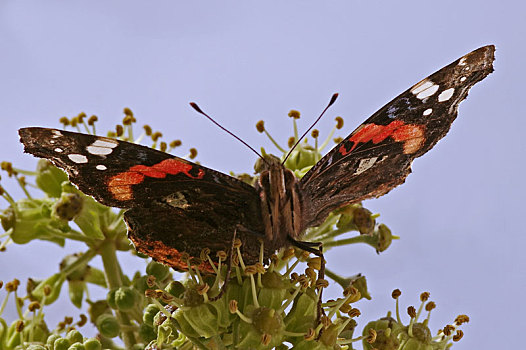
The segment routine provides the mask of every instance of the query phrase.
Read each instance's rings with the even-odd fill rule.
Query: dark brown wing
[[[300,185],[304,203],[302,229],[321,224],[330,212],[347,204],[382,195],[403,182],[411,171],[410,167],[413,160],[427,152],[446,134],[457,115],[459,103],[467,97],[469,89],[493,71],[494,46],[490,45],[471,52],[414,85],[375,113],[325,156],[301,179]]]
[[[175,252],[186,252],[193,256],[199,256],[199,252],[206,247],[211,249],[213,258],[218,250],[229,251],[234,231],[238,230],[238,236],[251,232],[245,244],[251,246],[252,250],[244,249],[249,264],[255,262],[252,252],[259,252],[258,233],[264,234],[258,194],[252,186],[227,175],[157,150],[136,144],[103,137],[60,130],[33,127],[20,129],[19,133],[26,152],[50,161],[67,172],[71,181],[82,191],[105,205],[130,209],[124,214],[129,226],[129,238],[136,243],[137,249],[176,268],[185,268]]]

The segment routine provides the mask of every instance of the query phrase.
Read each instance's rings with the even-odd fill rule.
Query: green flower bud
[[[254,310],[252,314],[253,325],[260,333],[265,334],[275,335],[283,330],[283,321],[280,314],[273,309],[268,308],[264,307],[261,307]]]
[[[124,286],[119,288],[115,292],[114,297],[115,301],[115,305],[118,309],[122,311],[126,311],[130,310],[135,307],[139,299],[137,292],[133,288]]]
[[[183,303],[185,306],[192,307],[200,305],[204,302],[204,300],[203,296],[199,294],[195,287],[185,289],[183,296]]]
[[[92,323],[95,323],[99,316],[106,313],[110,313],[111,315],[111,310],[106,300],[100,300],[93,302],[92,302],[88,300],[89,305],[88,310],[89,317]]]
[[[51,197],[56,198],[60,197],[62,190],[61,184],[68,179],[66,174],[61,170],[53,165],[48,161],[44,159],[39,159],[37,166],[37,175],[35,179],[36,185],[43,191]]]
[[[390,229],[385,225],[381,223],[378,227],[377,232],[375,232],[375,236],[377,237],[377,244],[376,248],[377,252],[382,252],[386,250],[391,244],[393,237],[393,236]]]
[[[53,350],[54,348],[54,343],[56,340],[61,338],[61,336],[57,334],[51,334],[47,339],[46,344],[50,350]]]
[[[143,320],[144,324],[148,325],[153,327],[154,319],[155,315],[156,316],[159,311],[159,307],[155,304],[148,304],[144,310],[143,316]]]
[[[73,220],[77,215],[81,212],[83,204],[83,197],[76,193],[62,193],[60,198],[53,206],[53,215],[57,217],[62,220],[69,221]]]
[[[249,314],[252,320],[251,324],[245,322],[241,320],[237,321],[238,327],[237,334],[239,334],[240,340],[237,344],[237,348],[248,349],[246,348],[263,349],[270,349],[281,344],[283,339],[283,332],[285,328],[281,315],[276,310],[264,307],[255,308],[251,305],[246,308],[245,313]],[[263,339],[266,339],[266,344],[262,344]]]
[[[27,350],[47,350],[45,346],[36,344],[32,344],[27,347]]]
[[[83,344],[79,342],[75,342],[77,343],[73,343],[68,349],[69,350],[85,350],[85,348]]]
[[[366,235],[372,234],[375,227],[375,220],[372,216],[372,212],[367,209],[362,207],[357,207],[353,212],[353,220],[352,218],[353,223],[357,228],[359,232],[363,235],[368,234]]]
[[[142,339],[144,343],[148,343],[155,339],[156,339],[157,335],[152,326],[144,323],[140,325],[139,330],[139,335],[141,339]]]
[[[64,338],[60,338],[56,339],[53,345],[53,350],[68,350],[70,343],[68,339]]]
[[[98,339],[94,338],[89,338],[85,340],[83,344],[85,348],[85,350],[101,350],[102,348],[101,342]]]
[[[170,271],[168,266],[158,263],[152,260],[148,264],[146,268],[146,273],[155,277],[157,281],[161,282],[165,280],[170,274]]]
[[[81,333],[77,330],[72,330],[67,333],[66,338],[69,340],[71,344],[78,343],[76,342],[82,343],[83,341],[83,337]]]
[[[100,333],[104,336],[109,338],[113,338],[118,336],[120,332],[120,327],[119,323],[115,317],[111,314],[102,314],[97,318],[96,322],[96,326]]]
[[[115,300],[115,294],[118,288],[114,288],[107,293],[106,300],[108,306],[113,309],[117,309],[117,306]]]
[[[404,341],[403,345],[399,350],[433,350],[432,337],[431,331],[427,326],[422,323],[414,323],[412,326],[412,335],[410,336],[408,332],[408,327],[405,327],[401,333],[400,331],[400,336]]]
[[[184,286],[181,282],[177,281],[171,281],[164,290],[173,296],[179,298],[182,296],[185,291],[185,287]]]
[[[7,231],[15,226],[16,222],[16,218],[14,209],[12,207],[8,207],[0,213],[0,220],[2,227],[5,231]]]
[[[369,343],[366,338],[362,342],[364,350],[370,350],[375,348],[379,350],[395,350],[399,349],[400,342],[397,335],[402,332],[404,327],[396,322],[396,320],[391,317],[385,317],[375,321],[370,322],[364,327],[362,335],[369,336],[369,329],[374,329],[377,335],[375,342]]]

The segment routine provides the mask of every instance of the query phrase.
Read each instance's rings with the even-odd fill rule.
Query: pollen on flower
[[[392,298],[394,299],[398,299],[401,296],[402,292],[398,289],[394,289],[396,290],[393,290],[392,294]]]
[[[294,136],[291,136],[288,140],[287,144],[290,149],[295,144],[296,140]]]
[[[469,316],[465,315],[459,315],[455,320],[455,324],[457,325],[461,325],[461,324],[469,322]]]
[[[64,116],[59,119],[59,121],[62,125],[63,124],[64,127],[70,125],[70,120],[66,117]]]
[[[174,140],[170,142],[169,147],[171,148],[175,148],[182,145],[182,144],[181,140]]]
[[[28,306],[28,310],[31,312],[35,311],[41,308],[41,306],[39,302],[38,301],[35,301],[31,302]]]
[[[263,133],[265,131],[264,122],[265,121],[261,120],[256,123],[256,128],[258,132]]]
[[[123,109],[123,113],[127,116],[133,116],[133,112],[132,111],[129,107],[126,107]]]
[[[145,133],[147,136],[151,136],[152,134],[152,128],[148,125],[147,124],[143,126],[143,128],[145,132]]]
[[[430,311],[434,309],[435,307],[436,309],[436,305],[435,302],[431,301],[429,302],[425,305],[425,309],[426,311]]]
[[[155,132],[151,135],[151,139],[155,142],[160,138],[163,136],[161,132],[157,131]]]
[[[300,117],[300,112],[296,110],[290,110],[288,114],[288,116],[295,119],[299,119]]]
[[[374,329],[370,328],[369,331],[369,335],[366,340],[369,344],[376,342],[377,334],[377,333]]]
[[[343,138],[341,137],[337,137],[332,140],[337,144],[341,143],[343,140]]]
[[[337,129],[341,129],[343,127],[344,123],[344,121],[342,117],[338,116],[335,119],[336,123],[336,127]]]
[[[313,131],[312,129],[311,135],[313,138],[317,138],[319,135],[319,130],[315,129]]]
[[[124,133],[124,129],[122,125],[118,124],[117,126],[116,124],[116,132],[115,132],[117,137],[121,137]]]
[[[410,306],[407,308],[407,312],[408,314],[411,318],[415,318],[416,316],[416,310],[414,306]]]
[[[455,335],[453,337],[453,341],[456,342],[460,341],[463,336],[463,334],[464,334],[462,330],[457,330]]]
[[[84,118],[88,117],[87,116],[85,112],[81,112],[77,115],[76,119],[77,118],[78,123],[83,123]]]
[[[190,152],[189,158],[192,159],[196,158],[197,154],[197,149],[193,148],[190,148],[189,152]]]
[[[421,292],[420,299],[423,303],[424,302],[428,300],[430,296],[430,293],[428,292],[423,292],[422,294]]]
[[[98,117],[95,115],[93,115],[89,117],[87,122],[88,124],[88,125],[92,126],[94,125],[97,120],[98,122]]]

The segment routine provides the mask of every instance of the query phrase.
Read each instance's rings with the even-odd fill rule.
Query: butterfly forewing
[[[300,184],[304,201],[302,228],[320,225],[330,212],[344,205],[373,197],[381,196],[404,181],[410,171],[411,162],[431,149],[448,131],[457,114],[459,103],[466,98],[470,88],[493,71],[494,46],[485,46],[466,55],[419,82],[397,97],[375,113],[318,162],[302,179]]]
[[[243,237],[245,228],[254,233],[245,239],[246,245],[256,250],[254,254],[247,248],[247,262],[253,263],[257,260],[259,243],[257,233],[264,232],[258,195],[254,187],[227,175],[151,148],[123,141],[91,135],[46,128],[22,128],[19,133],[26,152],[47,159],[67,172],[71,181],[82,191],[105,205],[129,209],[125,214],[129,229],[129,236],[139,250],[176,268],[185,268],[177,252],[186,252],[192,256],[198,256],[201,249],[209,246],[213,257],[218,250],[228,251],[235,230],[239,229],[238,236]]]

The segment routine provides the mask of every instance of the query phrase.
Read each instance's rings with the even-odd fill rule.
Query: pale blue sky
[[[362,325],[392,309],[391,289],[401,288],[404,307],[417,302],[420,291],[428,290],[438,306],[431,323],[434,332],[462,312],[471,316],[471,322],[464,327],[465,337],[453,349],[474,349],[521,348],[525,307],[521,299],[526,289],[524,247],[526,243],[523,219],[525,155],[525,109],[524,105],[526,10],[520,1],[483,2],[479,1],[324,1],[216,1],[186,2],[92,1],[85,4],[69,1],[5,1],[0,2],[0,118],[1,122],[0,159],[12,161],[20,167],[32,168],[37,160],[23,154],[16,130],[24,126],[58,126],[58,117],[75,115],[80,111],[100,116],[99,130],[106,130],[121,120],[123,106],[132,108],[140,122],[162,129],[167,139],[182,138],[185,152],[190,147],[198,147],[200,163],[220,171],[250,172],[256,156],[189,108],[188,101],[194,101],[251,145],[273,151],[267,139],[255,131],[254,124],[261,118],[275,137],[284,143],[292,131],[287,112],[294,107],[303,113],[299,128],[306,129],[336,91],[341,96],[318,126],[323,136],[329,131],[337,114],[345,118],[343,137],[389,100],[429,74],[474,49],[487,44],[496,44],[495,72],[473,88],[448,136],[424,157],[416,160],[407,183],[380,199],[366,201],[365,206],[382,215],[380,220],[403,238],[379,256],[365,245],[332,250],[328,255],[329,267],[343,274],[366,273],[374,301],[360,303]],[[0,279],[42,277],[55,271],[62,251],[47,243],[34,243],[24,246],[9,246],[7,252],[0,254]],[[3,176],[2,185],[14,188]]]

